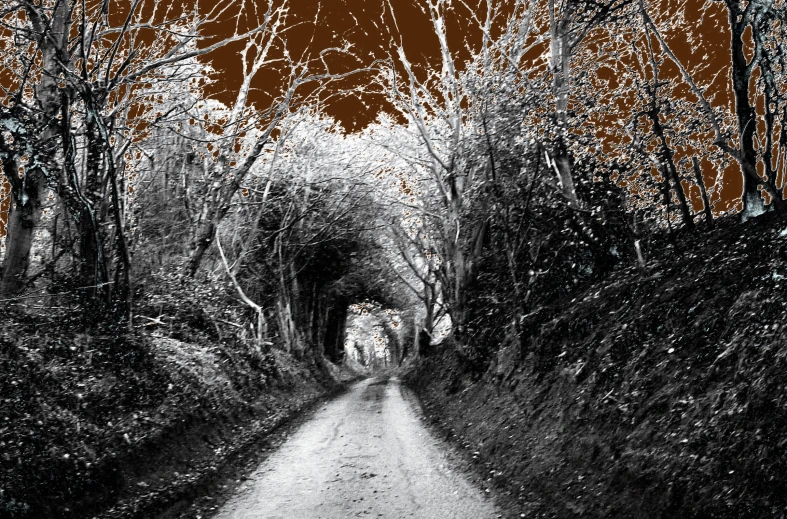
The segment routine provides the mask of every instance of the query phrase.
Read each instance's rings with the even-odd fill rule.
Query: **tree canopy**
[[[499,340],[543,302],[628,265],[646,266],[649,238],[662,232],[681,240],[714,224],[715,218],[740,211],[744,219],[783,208],[787,146],[783,2],[648,1],[418,0],[403,4],[302,7],[285,1],[223,2],[209,8],[179,4],[13,0],[0,6],[0,34],[4,50],[0,66],[0,159],[4,175],[0,221],[3,243],[0,299],[6,307],[51,306],[58,297],[69,297],[92,315],[137,327],[141,319],[160,320],[165,299],[174,313],[189,311],[219,335],[242,329],[256,349],[276,345],[294,353],[341,359],[351,304],[368,304],[400,315],[401,336],[416,342],[421,330],[431,336],[439,323],[450,323],[452,339],[469,363],[482,365]],[[164,294],[177,288],[187,292],[180,305]]]

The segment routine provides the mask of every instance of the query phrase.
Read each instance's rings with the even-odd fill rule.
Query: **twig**
[[[100,284],[88,286],[78,287],[70,291],[52,294],[42,294],[25,296],[21,296],[12,298],[4,299],[0,299],[0,303],[6,302],[10,302],[18,300],[27,299],[32,299],[44,297],[53,297],[71,294],[75,291],[80,290],[84,290],[88,289],[99,288],[106,285],[114,284],[114,281],[108,281]]]
[[[222,319],[216,318],[214,318],[214,320],[225,324],[233,326],[239,328],[244,328],[244,326],[239,324],[228,321]]]

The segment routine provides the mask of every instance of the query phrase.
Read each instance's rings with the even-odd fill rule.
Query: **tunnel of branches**
[[[107,17],[106,2],[88,6],[71,1],[9,4],[1,30],[8,45],[1,67],[0,112],[0,233],[3,237],[0,300],[9,310],[76,313],[83,324],[105,322],[130,329],[144,325],[197,329],[219,340],[237,336],[263,350],[273,345],[299,357],[342,359],[350,306],[367,303],[399,313],[401,337],[418,335],[417,345],[427,345],[439,320],[450,315],[451,338],[471,364],[483,367],[506,334],[544,302],[553,301],[628,265],[643,269],[655,248],[714,227],[717,218],[740,211],[744,220],[768,211],[783,212],[787,173],[787,96],[784,92],[784,8],[740,11],[731,3],[710,2],[733,37],[713,44],[715,65],[699,68],[674,49],[665,34],[687,21],[675,19],[671,10],[638,2],[568,2],[554,12],[554,2],[509,10],[503,2],[492,2],[468,19],[456,2],[434,1],[418,30],[430,36],[428,46],[400,34],[385,34],[380,60],[355,54],[356,46],[338,36],[334,46],[301,52],[285,37],[294,26],[321,29],[323,22],[288,20],[289,4],[273,5],[265,20],[246,20],[250,28],[203,48],[180,32],[184,23],[208,42],[214,24],[196,9],[150,23],[122,22],[164,15],[144,12],[152,4],[134,3]],[[743,34],[757,27],[756,52],[747,65]],[[701,89],[703,68],[717,70],[713,96]],[[448,36],[458,22],[476,27],[460,42]],[[352,101],[359,110],[339,118],[335,103]],[[234,67],[242,72],[230,86],[218,72]],[[349,64],[345,74],[327,64],[344,60]],[[148,53],[132,46],[157,41]],[[601,50],[594,36],[598,30],[607,40]],[[262,76],[281,80],[268,89]],[[530,8],[543,23],[531,24]],[[405,340],[394,356],[403,357]]]
[[[329,361],[340,363],[353,348],[347,341],[347,327],[352,318],[369,315],[380,328],[386,348],[385,364],[397,364],[407,355],[415,333],[414,308],[406,286],[392,274],[388,257],[375,235],[380,229],[370,212],[374,206],[367,192],[354,192],[352,197],[347,197],[344,181],[314,189],[309,187],[300,192],[301,209],[293,209],[291,185],[273,186],[268,189],[265,210],[251,216],[257,219],[250,236],[247,224],[223,226],[218,233],[223,241],[220,254],[214,246],[207,251],[207,262],[213,262],[217,271],[230,274],[237,288],[229,296],[236,300],[245,297],[259,305],[265,322],[267,342],[304,358],[324,356]],[[379,364],[380,359],[366,353],[359,360],[365,365]],[[247,218],[242,208],[236,215],[236,222]],[[211,274],[207,268],[197,279]],[[255,201],[255,195],[250,193],[248,200]]]

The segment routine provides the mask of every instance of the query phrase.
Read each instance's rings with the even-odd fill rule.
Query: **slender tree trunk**
[[[446,295],[450,298],[449,306],[451,310],[452,328],[453,334],[459,349],[465,348],[464,342],[466,334],[466,292],[468,276],[466,256],[460,240],[461,234],[461,194],[457,194],[455,188],[452,198],[449,202],[447,224],[445,229],[446,243],[450,261],[447,267],[446,277],[449,282]],[[432,299],[427,310],[427,315],[431,321],[433,313],[434,298]],[[432,331],[432,322],[423,326],[430,334]]]
[[[193,251],[187,263],[187,271],[190,276],[194,277],[209,246],[214,238],[216,229],[228,212],[233,196],[238,192],[245,177],[257,160],[265,146],[269,141],[270,136],[287,110],[287,106],[282,106],[277,112],[242,164],[231,170],[232,180],[217,193],[214,205],[208,209],[208,214],[198,228],[193,243]],[[227,159],[222,155],[219,160],[218,169],[213,176],[216,181],[221,181],[229,170],[225,167]]]
[[[209,247],[215,235],[216,228],[212,220],[203,223],[197,230],[196,237],[194,241],[193,250],[187,265],[187,271],[190,277],[194,277],[201,263],[205,253]]]
[[[570,67],[571,53],[570,42],[571,34],[564,20],[556,20],[554,10],[554,0],[550,0],[549,4],[550,14],[550,30],[552,61],[552,87],[555,100],[555,110],[554,117],[556,136],[555,144],[553,148],[553,158],[561,190],[569,206],[573,209],[578,209],[580,205],[576,192],[571,169],[571,158],[566,141],[568,129],[568,108],[570,88]]]
[[[739,147],[739,162],[742,170],[743,180],[743,191],[742,198],[744,215],[757,215],[763,211],[764,204],[758,188],[761,180],[757,172],[757,155],[754,145],[754,137],[757,125],[757,119],[755,110],[750,103],[749,85],[751,77],[751,70],[748,66],[744,51],[743,35],[749,23],[748,14],[742,11],[737,1],[728,0],[726,4],[728,9],[731,33],[731,77],[735,102]]]
[[[668,232],[668,240],[672,243],[674,239],[673,233],[673,229],[671,221],[671,191],[669,183],[669,177],[665,167],[661,167],[660,172],[664,178],[662,189],[662,193],[665,210],[665,216]]]
[[[669,157],[667,165],[667,169],[674,184],[674,190],[677,196],[684,226],[689,230],[694,229],[694,221],[682,183],[673,160],[671,151],[666,151],[669,153]]]
[[[783,188],[779,186],[778,171],[778,158],[776,169],[773,163],[776,125],[779,101],[779,93],[780,89],[774,76],[772,57],[764,50],[758,62],[758,67],[764,83],[763,92],[764,97],[765,143],[762,155],[766,179],[765,184],[771,197],[770,202],[777,212],[784,212],[785,204]],[[765,46],[761,35],[757,35],[757,29],[755,29],[755,38],[761,47]],[[784,143],[780,142],[777,148],[777,158]],[[781,132],[785,131],[782,124]]]
[[[100,131],[98,118],[102,116],[89,93],[86,98],[88,146],[83,195],[82,200],[82,209],[79,220],[80,242],[80,254],[82,265],[82,277],[85,285],[93,287],[87,291],[90,298],[96,298],[103,293],[108,295],[108,290],[102,285],[108,281],[108,275],[104,252],[104,242],[101,230],[103,212],[99,209],[102,199],[101,178],[104,172],[105,156],[106,149]]]
[[[278,273],[279,277],[279,283],[277,307],[277,316],[280,334],[285,344],[286,351],[299,357],[302,355],[302,343],[298,325],[302,313],[299,308],[300,294],[294,272],[294,264],[285,264],[282,249],[281,238],[278,237],[276,247],[279,263]],[[290,283],[287,283],[286,275],[289,268],[291,272]]]
[[[670,197],[670,182],[674,183],[674,190],[678,199],[679,205],[684,226],[689,229],[693,229],[694,225],[693,218],[688,203],[674,160],[674,154],[667,141],[663,125],[660,120],[660,111],[654,99],[648,115],[651,120],[654,135],[659,139],[661,150],[661,157],[664,164],[662,171],[665,177],[665,197]]]
[[[431,333],[434,326],[434,315],[435,293],[435,288],[433,284],[424,283],[425,305],[425,313],[422,327]]]
[[[292,353],[295,348],[295,336],[292,324],[292,317],[290,309],[290,305],[284,294],[280,294],[277,303],[277,312],[276,312],[279,328],[280,336],[284,343],[286,353]]]
[[[696,156],[692,158],[692,162],[695,178],[700,189],[702,199],[704,207],[703,211],[707,222],[710,228],[713,228],[714,224],[710,201],[707,192],[699,161]]]
[[[96,298],[105,291],[104,284],[107,280],[106,266],[104,261],[103,246],[99,235],[97,218],[93,206],[86,206],[81,213],[79,222],[80,242],[80,253],[82,278],[86,286],[91,287],[86,291],[90,298]]]
[[[314,285],[311,297],[312,300],[309,317],[309,324],[308,328],[310,337],[311,348],[309,349],[313,352],[318,352],[320,348],[320,331],[321,327],[320,316],[322,308],[320,303],[321,297],[321,287]]]
[[[119,293],[122,299],[127,320],[128,329],[132,329],[133,323],[133,292],[131,266],[131,258],[129,247],[123,222],[122,213],[123,207],[120,201],[119,189],[117,179],[117,172],[114,163],[114,159],[110,152],[108,157],[109,163],[109,173],[110,179],[114,219],[118,241],[119,264],[123,271],[123,286]]]

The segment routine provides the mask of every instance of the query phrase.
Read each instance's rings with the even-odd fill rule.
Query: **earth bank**
[[[204,341],[188,342],[144,332],[66,333],[63,324],[18,315],[6,320],[0,333],[0,396],[0,516],[12,518],[78,518],[99,516],[117,518],[194,516],[198,511],[214,509],[210,489],[220,491],[243,464],[264,454],[266,445],[275,439],[275,431],[324,397],[334,394],[358,374],[317,359],[296,359],[275,349],[265,354],[236,344]]]
[[[561,301],[535,308],[519,325],[519,332],[510,330],[484,374],[473,374],[449,342],[437,347],[434,355],[416,362],[405,379],[421,398],[429,418],[439,431],[464,450],[469,461],[513,517],[703,517],[712,518],[783,517],[787,510],[787,452],[787,399],[783,374],[787,368],[786,301],[783,296],[787,265],[784,254],[787,232],[785,218],[767,215],[744,225],[730,224],[699,236],[694,243],[678,250],[669,244],[649,262],[645,273],[630,268]]]

